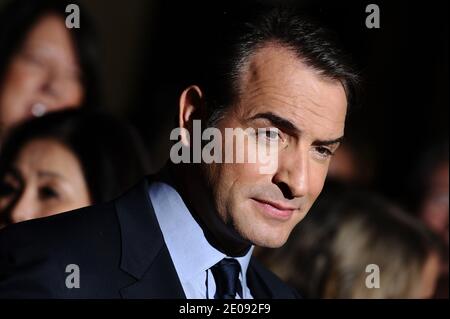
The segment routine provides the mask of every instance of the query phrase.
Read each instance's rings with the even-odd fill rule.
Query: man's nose
[[[34,201],[32,191],[28,190],[23,192],[16,202],[11,212],[11,222],[16,223],[32,219],[34,218],[37,207],[35,200]]]
[[[290,198],[303,197],[307,195],[309,191],[310,182],[309,179],[309,159],[307,151],[298,151],[295,155],[291,154],[280,155],[277,171],[273,178],[273,182],[279,185],[285,196],[285,197]]]

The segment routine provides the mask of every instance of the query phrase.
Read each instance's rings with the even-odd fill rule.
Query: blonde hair
[[[278,275],[296,288],[305,298],[413,298],[419,296],[422,270],[431,252],[438,251],[434,237],[420,222],[408,214],[395,207],[390,203],[374,194],[353,191],[349,192],[342,191],[324,195],[301,224],[294,229],[290,239],[283,248],[269,252],[265,251],[261,253],[261,260]],[[379,267],[379,288],[366,287],[367,266],[373,264]]]
[[[415,258],[414,253],[411,257],[409,253],[401,243],[385,238],[370,228],[370,219],[363,220],[349,219],[343,223],[336,233],[335,239],[331,244],[332,259],[330,271],[324,287],[323,298],[410,298],[417,296],[417,292],[420,288],[421,267],[423,263],[422,258]],[[366,279],[368,275],[366,271],[368,265],[377,265],[380,271],[379,288],[371,288],[366,286]]]

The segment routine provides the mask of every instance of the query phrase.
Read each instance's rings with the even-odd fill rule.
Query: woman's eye
[[[13,195],[14,194],[17,192],[17,189],[12,185],[8,183],[2,182],[0,184],[0,196],[4,197]]]
[[[50,187],[43,187],[39,189],[39,196],[40,198],[45,200],[48,199],[54,199],[59,198],[59,195],[57,191]]]

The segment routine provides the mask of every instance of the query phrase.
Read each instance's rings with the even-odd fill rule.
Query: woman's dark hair
[[[35,26],[39,19],[47,14],[51,13],[59,15],[65,20],[69,13],[64,12],[69,4],[77,4],[80,8],[80,28],[73,28],[67,29],[73,40],[81,71],[81,80],[85,93],[84,101],[83,105],[88,105],[94,107],[98,107],[100,103],[99,73],[97,69],[98,64],[98,55],[97,38],[95,34],[93,25],[87,11],[82,8],[82,6],[75,1],[59,0],[12,0],[5,6],[0,8],[0,82],[2,81],[12,57],[20,50],[22,45],[30,31]]]
[[[140,138],[132,127],[108,115],[84,109],[76,109],[54,112],[40,118],[35,118],[16,127],[9,132],[2,146],[0,156],[0,179],[10,169],[19,153],[26,144],[38,139],[50,139],[60,143],[72,151],[80,163],[93,204],[108,201],[119,195],[149,172],[149,164],[147,155]]]

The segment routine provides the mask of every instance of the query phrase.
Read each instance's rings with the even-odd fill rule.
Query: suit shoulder
[[[0,231],[0,266],[5,267],[20,267],[27,264],[41,263],[47,261],[63,260],[69,256],[79,259],[83,256],[95,255],[95,248],[104,249],[118,240],[118,229],[115,211],[113,203],[107,203],[83,208],[51,216],[10,225]]]
[[[288,285],[279,278],[279,277],[264,266],[255,258],[251,258],[251,265],[254,271],[271,291],[274,295],[274,299],[300,299],[301,297],[297,291],[293,288]]]
[[[112,203],[108,203],[98,205],[90,206],[66,212],[43,218],[35,219],[15,224],[11,224],[0,231],[0,252],[7,248],[13,249],[28,243],[31,243],[44,245],[52,242],[56,240],[63,240],[68,237],[76,237],[93,228],[99,229],[103,228],[105,223],[108,219],[107,215],[114,216],[114,207]]]
[[[70,297],[65,281],[67,265],[75,264],[83,268],[85,275],[94,272],[93,267],[107,267],[103,264],[115,264],[118,252],[117,248],[119,240],[117,221],[113,202],[84,208],[48,217],[11,225],[0,231],[0,298],[63,298]],[[103,252],[108,258],[101,259],[102,255],[97,252]]]

